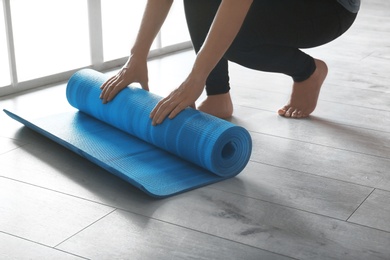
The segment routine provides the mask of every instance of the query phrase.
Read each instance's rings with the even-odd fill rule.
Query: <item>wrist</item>
[[[206,80],[208,76],[209,75],[201,70],[198,70],[194,67],[188,76],[188,79],[199,84],[201,84],[205,85]]]
[[[143,63],[147,63],[147,55],[144,55],[140,53],[131,53],[123,67],[125,68],[129,68],[131,63],[138,63],[142,62]]]
[[[201,64],[197,61],[195,61],[195,62],[192,69],[190,73],[190,77],[197,80],[198,81],[204,81],[204,83],[211,72],[212,69],[208,69],[208,66],[203,65]]]
[[[144,59],[146,60],[148,56],[149,52],[149,48],[145,48],[144,46],[140,47],[135,46],[131,49],[130,54],[130,58],[134,57],[140,59]]]
[[[196,75],[197,78],[201,78],[205,81],[218,62],[221,58],[219,56],[215,56],[215,52],[211,52],[209,48],[202,48],[198,53],[193,66],[191,73],[192,74]]]
[[[186,80],[186,82],[190,83],[190,85],[197,86],[200,88],[204,88],[208,75],[196,70],[197,69],[193,69],[188,76]]]

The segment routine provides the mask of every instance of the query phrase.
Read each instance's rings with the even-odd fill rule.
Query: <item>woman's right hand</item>
[[[149,91],[148,80],[148,75],[147,62],[146,58],[139,58],[132,55],[125,64],[116,75],[108,79],[100,88],[102,91],[100,97],[104,104],[111,101],[120,91],[132,83],[136,82],[140,84],[143,89]]]

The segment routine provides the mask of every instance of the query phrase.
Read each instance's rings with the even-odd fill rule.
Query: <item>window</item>
[[[126,60],[139,28],[146,1],[111,0],[0,0],[0,92],[0,96],[60,81],[67,80],[74,71],[84,67],[89,67],[101,70],[109,69],[123,64]],[[182,1],[174,1],[171,11],[157,39],[153,45],[151,55],[160,55],[168,52],[190,47]]]
[[[5,19],[4,14],[3,5],[1,2],[0,7],[0,58],[0,76],[0,87],[8,85],[10,85],[11,81],[10,76],[9,62],[7,42],[6,33]]]
[[[175,1],[166,20],[162,28],[161,33],[161,47],[164,47],[179,43],[188,41],[190,38],[185,18],[183,3],[183,1]]]
[[[104,61],[106,61],[128,56],[130,49],[134,42],[142,17],[146,2],[146,1],[113,0],[102,0],[102,16],[103,38]]]
[[[64,1],[42,0],[11,0],[11,10],[15,49],[16,63],[19,81],[24,81],[69,70],[76,68],[90,65],[88,27],[87,4],[87,0],[68,0]]]

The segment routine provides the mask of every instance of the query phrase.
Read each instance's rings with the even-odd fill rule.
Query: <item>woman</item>
[[[184,0],[185,11],[192,42],[197,55],[191,71],[182,84],[159,102],[150,114],[153,125],[161,124],[167,116],[171,119],[188,106],[195,107],[195,103],[206,85],[207,98],[199,105],[198,109],[221,118],[230,117],[234,111],[229,92],[228,60],[256,70],[283,73],[292,77],[293,81],[292,92],[289,103],[279,110],[278,114],[285,117],[300,118],[309,116],[315,109],[322,84],[327,74],[327,66],[322,60],[314,59],[299,49],[314,47],[330,42],[344,33],[354,23],[360,4],[360,0],[194,0]],[[151,45],[162,25],[174,0],[148,0],[138,34],[129,59],[121,70],[101,86],[103,104],[111,101],[119,91],[134,82],[140,83],[143,89],[148,90],[147,57]]]

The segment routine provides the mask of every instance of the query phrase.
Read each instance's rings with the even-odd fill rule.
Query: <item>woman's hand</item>
[[[207,78],[212,70],[230,46],[237,34],[249,10],[253,0],[223,0],[218,10],[208,35],[201,49],[198,53],[192,71],[186,80],[175,90],[168,96],[160,101],[153,110],[150,115],[152,119],[152,125],[156,125],[162,123],[167,116],[171,119],[175,117],[180,112],[189,106],[195,107],[195,102],[202,92]]]
[[[167,116],[169,119],[173,119],[176,115],[186,108],[191,107],[195,108],[195,102],[201,94],[204,88],[205,83],[205,79],[201,79],[201,77],[197,77],[190,74],[188,78],[176,89],[169,94],[168,96],[159,101],[159,102],[152,111],[150,115],[152,119],[152,125],[157,125],[162,123]]]
[[[148,82],[147,61],[147,56],[154,39],[161,27],[171,7],[173,0],[148,0],[145,9],[140,27],[134,44],[131,50],[131,55],[129,59],[122,69],[114,76],[109,79],[101,86],[102,92],[100,96],[104,103],[111,101],[119,92],[133,82],[139,82],[144,90],[149,90]]]
[[[140,83],[141,87],[145,90],[149,91],[148,80],[148,76],[147,63],[146,58],[138,58],[132,55],[127,62],[116,75],[107,80],[100,88],[102,91],[100,97],[103,101],[104,104],[112,100],[119,92],[130,84],[135,82]]]

